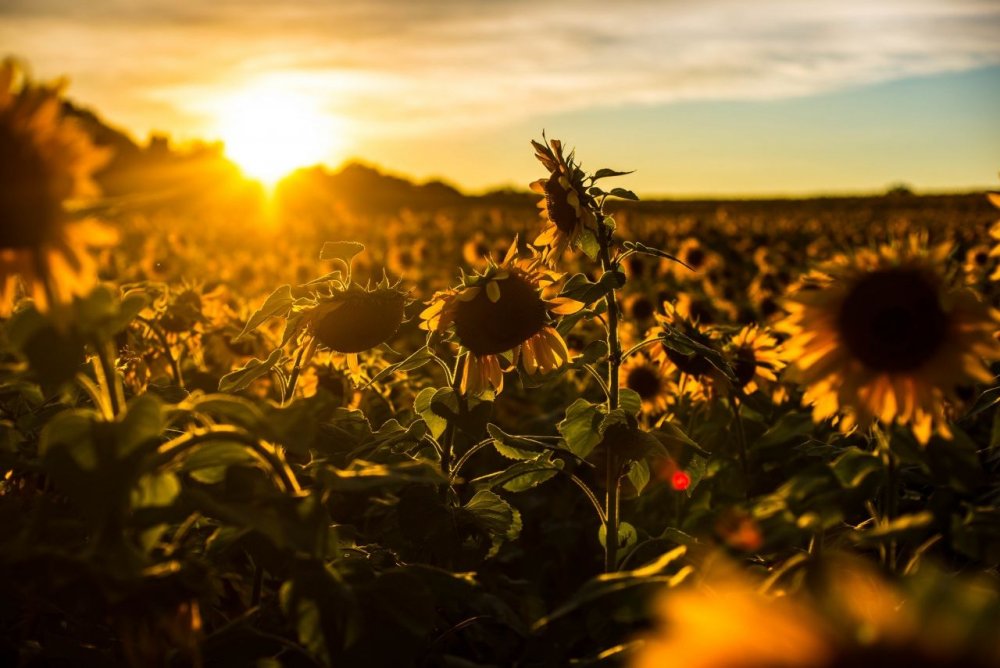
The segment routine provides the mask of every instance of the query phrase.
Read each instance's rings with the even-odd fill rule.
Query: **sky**
[[[299,146],[275,124],[308,132],[295,160],[336,165],[353,156],[419,179],[442,178],[472,192],[499,186],[523,187],[540,175],[527,141],[543,131],[575,148],[585,168],[636,169],[620,183],[648,196],[751,195],[877,192],[901,182],[920,190],[966,190],[997,185],[1000,147],[1000,0],[740,0],[642,0],[550,2],[539,0],[288,0],[272,3],[237,0],[0,0],[0,43],[5,51],[26,60],[37,78],[69,77],[69,95],[143,141],[154,130],[184,141],[200,138],[245,141],[247,136],[273,136],[285,146]]]

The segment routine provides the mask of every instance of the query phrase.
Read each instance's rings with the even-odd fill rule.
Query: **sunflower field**
[[[534,151],[539,178],[527,192],[458,197],[444,187],[408,188],[386,177],[367,190],[363,170],[341,174],[342,197],[331,194],[324,171],[303,169],[266,196],[211,149],[179,156],[159,147],[125,153],[96,121],[64,100],[62,86],[33,82],[8,61],[0,74],[0,664],[13,666],[706,666],[990,666],[1000,664],[1000,266],[998,194],[729,202],[641,202],[627,187],[628,172],[585,166],[586,137],[577,137],[580,153],[544,135],[518,149]]]

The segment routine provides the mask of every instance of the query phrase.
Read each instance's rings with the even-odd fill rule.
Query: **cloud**
[[[205,3],[194,0],[138,2],[123,0],[7,0],[0,12],[0,43],[30,60],[41,75],[68,73],[74,80],[72,91],[133,128],[200,131],[212,122],[203,100],[261,77],[281,77],[343,116],[365,119],[358,130],[381,136],[402,136],[504,125],[531,117],[599,107],[661,104],[682,100],[760,100],[809,95],[905,77],[966,70],[1000,63],[1000,6],[989,0],[843,0],[838,3],[783,0],[682,2],[674,1],[577,2],[356,0],[331,3],[314,0],[294,0],[270,6],[244,0]]]

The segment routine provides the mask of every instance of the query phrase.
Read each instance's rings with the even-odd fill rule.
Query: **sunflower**
[[[662,366],[644,354],[636,354],[628,359],[620,368],[619,379],[619,386],[635,391],[641,399],[643,411],[652,414],[657,414],[666,412],[671,395],[669,379]]]
[[[538,205],[548,223],[534,242],[534,246],[545,247],[544,260],[550,264],[559,259],[568,248],[577,249],[584,229],[596,229],[596,217],[593,212],[596,205],[586,190],[584,183],[585,174],[574,161],[572,153],[567,159],[563,154],[562,142],[552,139],[547,146],[539,142],[531,141],[538,159],[549,172],[549,177],[530,183],[531,190],[545,197]]]
[[[354,283],[347,287],[332,289],[328,295],[321,296],[307,316],[307,327],[319,344],[337,353],[352,355],[371,349],[386,341],[395,335],[403,321],[405,307],[408,299],[407,293],[383,280],[376,288],[364,287]]]
[[[852,256],[838,256],[810,274],[785,301],[789,314],[779,326],[791,336],[784,346],[791,379],[806,385],[804,401],[813,405],[813,416],[817,421],[841,414],[840,427],[846,431],[878,421],[909,425],[918,440],[925,445],[934,432],[945,438],[952,436],[944,416],[947,402],[959,403],[956,386],[993,380],[982,360],[1000,358],[1000,345],[994,337],[1000,314],[980,301],[971,291],[949,289],[940,271],[951,251],[948,243],[928,249],[912,239],[909,244],[861,251]]]
[[[992,225],[990,231],[990,235],[997,243],[990,252],[990,257],[995,257],[1000,256],[1000,219]],[[990,203],[994,206],[1000,209],[1000,192],[988,192],[987,197]],[[1000,264],[996,268],[990,276],[990,280],[1000,280]]]
[[[19,278],[25,292],[40,305],[67,301],[91,285],[96,273],[94,262],[85,252],[86,247],[112,243],[113,235],[92,221],[73,218],[70,204],[98,194],[91,175],[111,157],[107,150],[97,148],[77,121],[63,114],[60,94],[64,84],[37,85],[24,78],[12,60],[6,60],[0,67],[0,221],[0,314],[8,314],[19,292]]]
[[[780,371],[785,365],[778,348],[778,341],[773,335],[755,325],[744,326],[732,339],[727,346],[737,385],[747,394],[751,394],[759,389],[763,390],[769,388],[777,382],[776,372]]]
[[[582,308],[582,303],[566,298],[543,299],[542,290],[559,276],[540,268],[537,256],[521,262],[516,259],[516,241],[501,264],[490,263],[483,273],[464,276],[460,286],[437,292],[421,315],[421,328],[443,334],[450,331],[455,341],[467,351],[461,379],[461,392],[471,394],[481,394],[492,389],[499,393],[503,386],[503,372],[519,363],[524,372],[530,375],[550,373],[569,361],[570,356],[565,342],[553,325],[552,316],[573,313]]]
[[[692,280],[713,270],[721,264],[721,259],[718,254],[706,249],[696,237],[689,237],[680,244],[676,256],[684,264],[664,259],[666,269],[681,281]]]

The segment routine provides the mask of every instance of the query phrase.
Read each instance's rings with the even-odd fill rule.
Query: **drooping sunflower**
[[[573,154],[568,157],[564,156],[561,141],[553,139],[548,141],[548,145],[532,140],[536,157],[549,172],[549,176],[531,183],[530,189],[545,196],[538,204],[547,222],[542,232],[534,241],[534,245],[545,248],[543,259],[551,265],[562,256],[568,248],[577,248],[584,229],[596,229],[595,204],[592,197],[587,194],[584,182],[586,175],[575,162]]]
[[[1000,318],[1000,313],[978,300],[973,291],[949,288],[943,270],[951,249],[949,243],[927,248],[912,239],[910,243],[858,251],[852,256],[838,256],[810,274],[785,301],[789,314],[778,327],[790,335],[783,352],[790,365],[788,377],[806,386],[804,401],[812,406],[816,421],[840,415],[839,425],[844,431],[876,421],[909,425],[919,442],[926,444],[934,432],[945,438],[952,436],[945,417],[945,404],[959,402],[955,387],[993,379],[983,361],[1000,358],[1000,345],[994,337]]]
[[[677,391],[696,401],[701,401],[711,398],[714,386],[718,381],[719,370],[710,359],[707,352],[717,351],[718,345],[715,331],[704,327],[688,313],[682,313],[678,304],[665,301],[662,305],[663,313],[655,315],[660,328],[654,331],[662,340],[652,348],[652,356],[661,366],[664,374],[677,377]]]
[[[642,402],[643,411],[650,414],[660,414],[666,411],[671,397],[671,381],[660,364],[643,354],[636,354],[628,359],[620,368],[619,379],[619,387],[631,389],[638,394]]]
[[[355,283],[343,288],[331,290],[329,294],[320,297],[317,304],[307,315],[307,327],[321,345],[335,352],[350,355],[355,355],[375,347],[391,338],[398,330],[403,321],[405,308],[408,298],[407,293],[384,280],[374,288],[361,286]]]
[[[107,245],[115,240],[111,231],[71,212],[74,205],[99,193],[91,177],[111,156],[107,150],[96,147],[80,124],[63,113],[61,94],[64,84],[40,85],[27,79],[13,61],[8,59],[0,67],[0,243],[0,315],[9,313],[20,287],[41,306],[48,306],[50,301],[64,302],[91,286],[96,274],[95,264],[86,252],[88,246]]]
[[[554,326],[553,316],[574,313],[582,307],[580,303],[567,298],[543,299],[542,288],[558,279],[558,275],[540,267],[537,256],[523,261],[517,261],[516,241],[501,264],[490,263],[482,273],[463,276],[461,285],[436,293],[421,315],[421,328],[442,334],[451,333],[452,337],[467,353],[463,367],[460,389],[466,394],[481,394],[491,390],[501,392],[503,385],[503,372],[519,365],[529,375],[550,373],[569,361],[570,355],[565,342]]]

